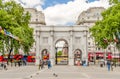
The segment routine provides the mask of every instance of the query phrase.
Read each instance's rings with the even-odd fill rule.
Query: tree
[[[110,4],[114,4],[112,3],[116,4],[120,2],[120,0],[109,0]]]
[[[58,51],[57,54],[57,56],[61,56],[62,55],[62,51]]]
[[[95,38],[95,42],[100,46],[103,48],[107,48],[107,46],[111,43],[115,43],[116,41],[116,46],[119,50],[120,46],[120,37],[119,39],[120,35],[120,19],[119,21],[120,15],[120,2],[119,2],[116,0],[110,0],[110,2],[113,1],[111,2],[115,4],[109,8],[102,13],[103,19],[104,20],[99,21],[98,20],[92,28],[90,28],[90,32],[91,31],[93,37]]]
[[[0,0],[0,25],[4,30],[6,30],[19,38],[19,40],[14,39],[8,36],[6,36],[2,34],[0,34],[0,43],[3,43],[4,42],[6,46],[7,49],[11,51],[14,47],[16,53],[18,53],[18,49],[21,47],[23,47],[25,53],[29,52],[29,51],[32,46],[34,42],[33,35],[33,29],[29,27],[29,25],[30,15],[27,11],[27,13],[24,13],[24,9],[21,5],[16,3],[16,2],[11,0],[11,1],[3,3],[2,0]],[[1,48],[0,48],[1,50],[3,49]],[[10,51],[9,55],[11,53]],[[0,46],[2,46],[1,44]]]

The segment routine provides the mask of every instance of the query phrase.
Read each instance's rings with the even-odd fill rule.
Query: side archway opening
[[[55,64],[58,65],[68,65],[68,50],[69,52],[68,47],[69,49],[67,41],[63,40],[58,40],[55,44],[56,53],[55,54]]]
[[[43,63],[47,64],[47,60],[49,59],[49,53],[47,49],[43,49],[41,53],[41,59],[45,62]]]
[[[74,52],[74,65],[80,66],[81,64],[82,66],[82,51],[80,49],[76,49]]]

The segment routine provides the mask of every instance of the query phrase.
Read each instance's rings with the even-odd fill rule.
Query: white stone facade
[[[89,33],[88,34],[88,51],[91,52],[104,52],[104,50],[100,48],[99,48],[95,45],[94,38],[92,37],[90,32],[89,31],[89,30],[93,25],[94,27],[95,22],[99,20],[102,20],[102,15],[101,14],[105,9],[102,7],[92,7],[88,9],[89,10],[84,11],[80,14],[76,23],[78,25],[83,26],[87,26],[88,31]]]
[[[87,28],[84,26],[78,27],[80,26],[68,26],[70,27],[66,26],[46,26],[45,24],[45,20],[44,15],[40,10],[40,12],[35,9],[31,8],[26,8],[25,11],[26,13],[27,11],[31,14],[30,27],[34,28],[34,34],[35,42],[33,47],[31,51],[34,52],[36,52],[36,65],[38,65],[42,55],[41,52],[45,49],[47,49],[49,51],[50,55],[50,60],[52,61],[52,65],[55,65],[55,54],[56,52],[55,45],[58,40],[62,40],[61,39],[66,41],[68,45],[68,65],[74,65],[74,52],[75,52],[79,50],[80,50],[82,54],[81,56],[81,60],[86,60],[87,63]]]
[[[30,24],[30,27],[34,28],[36,26],[45,25],[46,24],[45,21],[45,17],[43,13],[41,12],[43,11],[37,11],[36,9],[32,8],[25,8],[25,10],[24,8],[25,12],[29,12],[31,16],[30,22],[29,26]]]
[[[68,44],[68,50],[69,48],[68,52],[69,50],[68,55],[68,65],[74,65],[74,53],[76,49],[78,49],[82,51],[82,59],[86,60],[87,62],[87,28],[84,26],[79,27],[77,26],[69,26],[71,27],[65,26],[40,26],[36,28],[36,36],[37,34],[36,39],[37,39],[36,42],[36,64],[39,64],[39,59],[41,58],[41,54],[42,50],[47,49],[49,51],[50,55],[50,60],[51,60],[53,65],[55,65],[55,55],[56,51],[55,49],[55,45],[57,41],[63,39],[61,40],[65,40]]]
[[[84,25],[89,27],[89,28],[93,26],[94,25],[96,21],[101,20],[102,20],[102,15],[101,14],[105,9],[102,7],[92,7],[90,8],[85,11],[84,11],[80,14],[76,23],[78,25]]]

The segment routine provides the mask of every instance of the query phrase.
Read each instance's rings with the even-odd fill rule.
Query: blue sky
[[[44,9],[48,7],[53,6],[57,4],[65,4],[70,1],[75,1],[73,0],[45,0],[44,3],[43,7],[42,5],[43,9]],[[94,0],[87,0],[90,2],[96,1]]]
[[[61,4],[65,3],[65,4],[69,1],[74,1],[72,0],[45,0],[44,5],[41,7],[45,8],[51,6],[53,6],[57,4]]]

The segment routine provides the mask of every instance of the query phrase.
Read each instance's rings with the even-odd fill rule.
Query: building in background
[[[115,45],[110,45],[106,48],[108,49],[103,49],[97,46],[96,45],[93,37],[92,37],[90,32],[89,31],[90,28],[95,25],[95,22],[99,20],[103,20],[101,19],[103,18],[101,14],[105,9],[106,8],[100,7],[92,7],[90,8],[85,11],[84,11],[80,14],[76,23],[76,25],[85,26],[87,26],[88,32],[88,36],[87,34],[88,38],[88,52],[89,60],[91,60],[91,61],[96,59],[103,58],[104,58],[104,56],[108,57],[106,56],[111,53],[113,54],[113,56],[114,58],[116,54],[116,57],[120,56],[118,55],[118,51],[115,47]],[[95,57],[97,58],[94,58]]]
[[[36,9],[32,8],[25,8],[24,10],[25,12],[29,12],[31,16],[31,17],[30,21],[29,26],[34,29],[34,34],[33,32],[34,38],[36,41],[36,36],[35,29],[36,28],[42,25],[46,25],[45,20],[44,12],[43,14],[42,11],[37,11]],[[35,43],[37,42],[35,42],[33,46],[30,51],[30,53],[35,53],[36,49]]]

